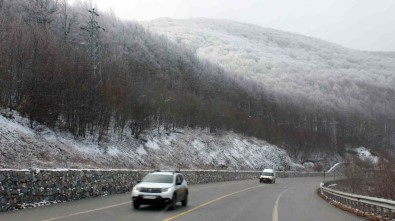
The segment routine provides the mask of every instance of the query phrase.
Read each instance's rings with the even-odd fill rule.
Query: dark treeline
[[[42,123],[50,127],[69,131],[76,136],[84,137],[88,133],[97,133],[99,143],[110,130],[123,134],[128,128],[137,139],[142,130],[163,126],[167,128],[188,127],[210,128],[210,131],[229,130],[261,138],[285,148],[293,153],[312,151],[317,148],[334,149],[342,150],[346,145],[363,145],[369,147],[388,147],[394,145],[395,121],[393,116],[383,116],[371,118],[305,102],[296,102],[283,96],[271,94],[269,90],[250,80],[233,78],[221,68],[207,61],[199,60],[196,55],[187,49],[170,41],[164,37],[148,32],[141,26],[133,22],[120,21],[114,15],[101,13],[98,17],[86,3],[80,3],[70,7],[64,1],[44,0],[0,0],[0,106],[17,110],[33,122]]]

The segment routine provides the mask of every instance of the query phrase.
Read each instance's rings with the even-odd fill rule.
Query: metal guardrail
[[[395,211],[395,201],[380,198],[357,195],[335,190],[331,189],[332,188],[325,187],[323,183],[321,183],[320,188],[321,193],[329,198],[333,201],[340,203],[351,208],[357,209],[361,211],[366,212],[369,214],[377,216],[379,215],[383,218],[387,218],[390,220],[395,220],[393,216],[393,212]]]

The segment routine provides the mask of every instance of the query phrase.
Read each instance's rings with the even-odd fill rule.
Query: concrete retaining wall
[[[40,170],[36,169],[24,170],[10,170],[0,169],[0,211],[5,211],[37,206],[60,202],[75,200],[90,197],[102,196],[119,193],[124,193],[132,190],[137,181],[142,179],[146,174],[153,171],[141,170]],[[181,170],[189,184],[194,184],[227,181],[253,179],[257,179],[261,172],[259,171],[239,171],[197,170]],[[322,173],[282,172],[277,172],[278,177],[322,176]]]

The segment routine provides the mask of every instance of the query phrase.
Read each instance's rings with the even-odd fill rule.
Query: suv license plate
[[[156,196],[143,196],[144,199],[156,199]]]

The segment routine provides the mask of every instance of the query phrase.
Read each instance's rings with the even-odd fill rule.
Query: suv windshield
[[[263,171],[262,176],[274,176],[274,174],[269,172],[264,172]]]
[[[160,183],[172,183],[173,181],[173,176],[171,175],[167,175],[153,174],[149,174],[141,181],[143,182]]]

